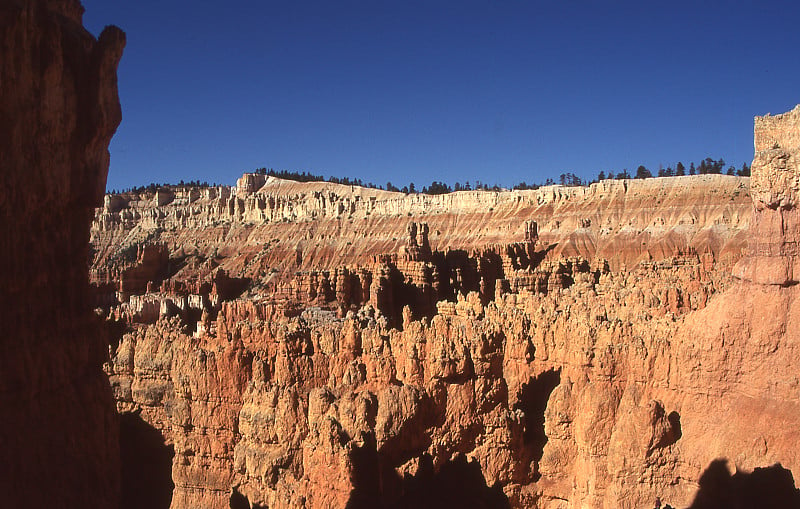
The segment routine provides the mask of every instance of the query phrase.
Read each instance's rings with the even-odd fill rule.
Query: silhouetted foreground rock
[[[107,356],[107,341],[91,309],[87,278],[89,229],[94,208],[102,203],[109,158],[107,146],[121,118],[116,85],[116,68],[126,39],[116,27],[105,28],[98,41],[82,28],[80,2],[73,0],[3,0],[0,4],[0,252],[0,321],[3,330],[0,351],[0,506],[11,508],[114,508],[119,504],[120,479],[117,418],[111,392],[101,366]]]
[[[165,444],[163,434],[144,421],[136,413],[128,413],[120,416],[120,447],[121,477],[122,488],[120,509],[146,508],[151,509],[169,509],[174,485],[171,479],[171,471],[174,452],[172,447]]]

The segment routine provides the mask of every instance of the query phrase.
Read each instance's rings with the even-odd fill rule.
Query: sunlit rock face
[[[798,256],[798,247],[800,219],[797,212],[800,193],[800,125],[800,105],[789,112],[775,116],[756,117],[754,169],[751,185],[753,200],[753,219],[748,248],[748,257],[737,266],[737,275],[757,283],[783,286],[796,284],[800,278],[800,260]]]
[[[149,192],[117,194],[96,211],[92,232],[94,301],[116,333],[107,370],[120,413],[135,414],[162,435],[173,451],[171,507],[542,507],[648,507],[658,497],[674,506],[712,507],[730,493],[755,497],[766,485],[788,507],[796,501],[800,459],[794,445],[800,424],[797,334],[793,272],[783,279],[762,268],[786,262],[797,228],[790,220],[797,167],[787,141],[799,137],[795,114],[756,120],[788,155],[771,159],[757,143],[752,196],[749,178],[705,176],[603,182],[582,188],[548,187],[532,191],[462,192],[439,196],[410,195],[318,182],[300,183],[255,175],[244,176],[235,187],[171,189],[167,200]],[[764,214],[783,214],[781,236]]]
[[[3,334],[0,349],[0,456],[2,463],[0,506],[6,507],[118,507],[120,488],[119,437],[113,397],[101,365],[107,357],[107,338],[92,310],[87,276],[90,259],[87,241],[94,208],[102,204],[109,159],[108,144],[121,118],[115,73],[125,41],[124,33],[114,27],[106,28],[97,40],[82,27],[82,7],[78,1],[17,0],[0,2],[0,235],[0,280],[3,284],[0,312]]]

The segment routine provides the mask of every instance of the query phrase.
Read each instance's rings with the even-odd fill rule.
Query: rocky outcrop
[[[686,387],[706,386],[715,388],[715,405],[706,409],[693,425],[694,436],[716,430],[713,441],[703,443],[707,460],[712,454],[729,459],[735,464],[730,469],[756,473],[754,469],[778,463],[790,471],[796,481],[800,467],[800,456],[791,443],[797,439],[797,417],[800,413],[798,394],[800,385],[795,368],[800,350],[800,337],[794,324],[800,294],[796,285],[797,238],[800,227],[795,211],[800,189],[797,184],[800,178],[800,106],[785,114],[756,118],[755,154],[752,181],[753,211],[747,255],[737,265],[734,272],[741,278],[730,290],[711,302],[703,311],[689,316],[679,338],[682,349],[676,358],[684,365],[682,385]],[[783,469],[777,468],[774,475],[782,475]],[[794,497],[794,506],[800,504]]]
[[[525,192],[463,192],[440,196],[414,196],[326,183],[296,183],[246,174],[235,188],[193,188],[110,196],[95,213],[91,234],[93,291],[87,283],[87,231],[94,207],[101,204],[110,139],[120,119],[114,73],[125,41],[121,31],[109,27],[97,41],[82,29],[77,1],[7,1],[0,9],[1,113],[0,237],[8,241],[1,255],[6,335],[0,354],[0,445],[4,458],[3,502],[10,507],[218,507],[438,507],[450,505],[498,507],[647,507],[657,496],[675,506],[712,507],[733,501],[797,508],[800,459],[796,446],[800,426],[798,304],[797,203],[800,184],[800,110],[757,119],[753,180],[716,176],[602,182],[585,188],[548,187]],[[90,302],[107,321],[103,326],[87,309]]]
[[[107,27],[97,40],[81,26],[82,7],[77,0],[20,0],[0,3],[0,74],[3,83],[0,98],[0,239],[0,281],[4,282],[0,318],[4,328],[0,349],[0,458],[4,467],[0,481],[3,507],[118,507],[120,492],[119,436],[113,398],[101,366],[107,357],[107,337],[91,310],[87,277],[89,228],[94,208],[102,203],[109,161],[108,144],[121,118],[116,85],[116,69],[126,39],[116,27]]]
[[[757,283],[784,286],[796,284],[800,278],[800,259],[798,255],[798,243],[800,232],[800,216],[798,210],[800,191],[800,175],[797,170],[800,164],[800,106],[789,112],[781,115],[756,118],[754,168],[752,182],[753,210],[753,224],[750,230],[751,234],[748,245],[748,256],[737,268],[737,273],[740,277]]]

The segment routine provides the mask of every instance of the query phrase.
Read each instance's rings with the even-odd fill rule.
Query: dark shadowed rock
[[[109,159],[107,146],[121,119],[115,73],[125,42],[123,31],[108,26],[97,40],[81,26],[82,5],[76,0],[7,0],[0,2],[0,240],[0,280],[3,286],[0,307],[3,332],[0,342],[0,446],[0,504],[4,507],[41,507],[110,508],[118,505],[120,485],[119,472],[118,428],[112,394],[102,370],[108,343],[91,309],[88,281],[88,240],[93,208],[102,204]]]

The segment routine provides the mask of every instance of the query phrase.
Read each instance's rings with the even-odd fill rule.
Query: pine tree
[[[749,177],[750,175],[750,167],[745,163],[744,162],[741,169],[737,171],[737,175],[741,176],[745,176]]]

